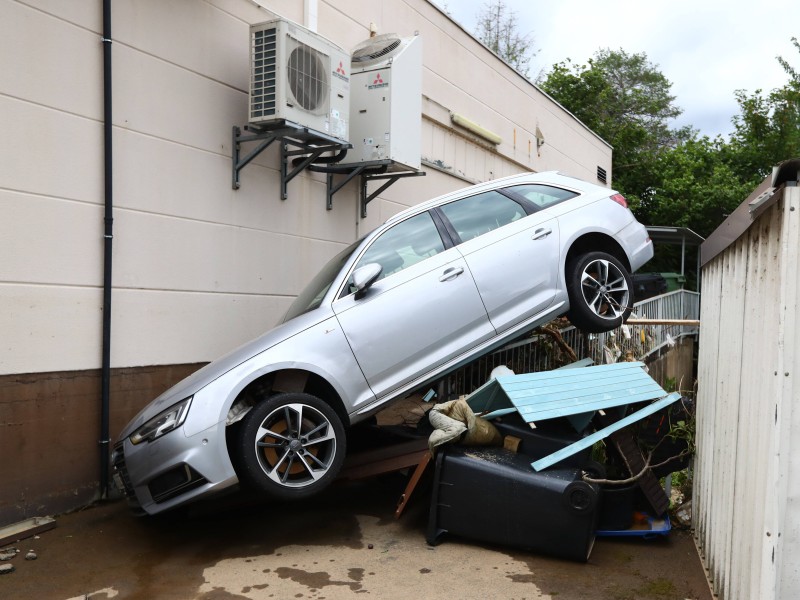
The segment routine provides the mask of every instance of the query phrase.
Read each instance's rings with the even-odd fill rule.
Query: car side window
[[[355,269],[370,263],[379,263],[383,268],[379,280],[402,270],[444,251],[444,245],[438,230],[429,212],[424,212],[399,223],[379,236],[370,246],[358,262]]]
[[[513,200],[496,191],[490,191],[443,205],[441,210],[452,225],[462,242],[470,240],[517,220],[525,217],[526,213],[522,206]]]
[[[543,209],[571,198],[578,196],[578,193],[551,186],[538,184],[526,184],[506,188],[506,191],[519,195],[532,203],[539,209]]]

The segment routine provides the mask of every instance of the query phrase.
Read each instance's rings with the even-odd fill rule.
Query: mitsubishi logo
[[[335,71],[332,72],[333,76],[345,82],[349,82],[345,69],[343,65],[343,61],[339,61],[339,64]]]
[[[375,77],[372,84],[367,86],[369,90],[375,89],[382,88],[386,88],[390,85],[385,82],[382,78],[380,73],[376,73]]]

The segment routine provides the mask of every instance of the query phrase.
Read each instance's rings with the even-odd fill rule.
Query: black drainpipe
[[[103,0],[103,78],[104,128],[104,189],[105,205],[104,228],[104,259],[102,349],[101,405],[100,460],[100,498],[107,499],[109,478],[109,426],[111,311],[113,218],[112,139],[112,113],[111,0]]]

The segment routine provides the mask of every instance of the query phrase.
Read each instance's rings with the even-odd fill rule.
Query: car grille
[[[124,454],[123,443],[121,442],[114,447],[112,454],[112,460],[113,470],[115,475],[114,480],[123,495],[127,497],[134,497],[134,490],[126,467]]]
[[[153,499],[157,504],[161,503],[181,495],[191,490],[206,484],[207,480],[196,471],[184,463],[183,465],[175,468],[152,479],[148,484],[148,488]]]

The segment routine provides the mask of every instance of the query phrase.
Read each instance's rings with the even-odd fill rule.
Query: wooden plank
[[[611,441],[630,469],[630,475],[635,476],[644,470],[646,462],[644,456],[631,431],[624,428],[609,435]],[[649,470],[637,480],[637,484],[657,516],[661,517],[669,509],[669,499],[659,483],[658,478]],[[610,415],[598,415],[598,423],[605,427],[619,420],[619,417]]]
[[[418,465],[424,453],[429,452],[427,444],[427,437],[400,443],[373,450],[358,453],[347,457],[338,478],[350,480],[366,478],[381,474],[395,471]]]
[[[532,463],[532,466],[537,472],[557,463],[574,454],[591,446],[595,443],[626,426],[638,421],[679,400],[681,396],[679,393],[673,393],[622,419],[613,424],[594,433],[560,450]]]
[[[625,323],[631,325],[668,325],[691,326],[700,327],[700,320],[686,319],[658,319],[636,318],[631,318]]]
[[[0,528],[0,546],[38,535],[38,534],[56,527],[56,522],[54,518],[48,516],[31,518]]]
[[[400,518],[405,508],[419,481],[423,475],[431,461],[432,457],[431,452],[426,452],[422,457],[412,475],[400,499],[399,499],[397,508],[395,512],[395,518]]]

